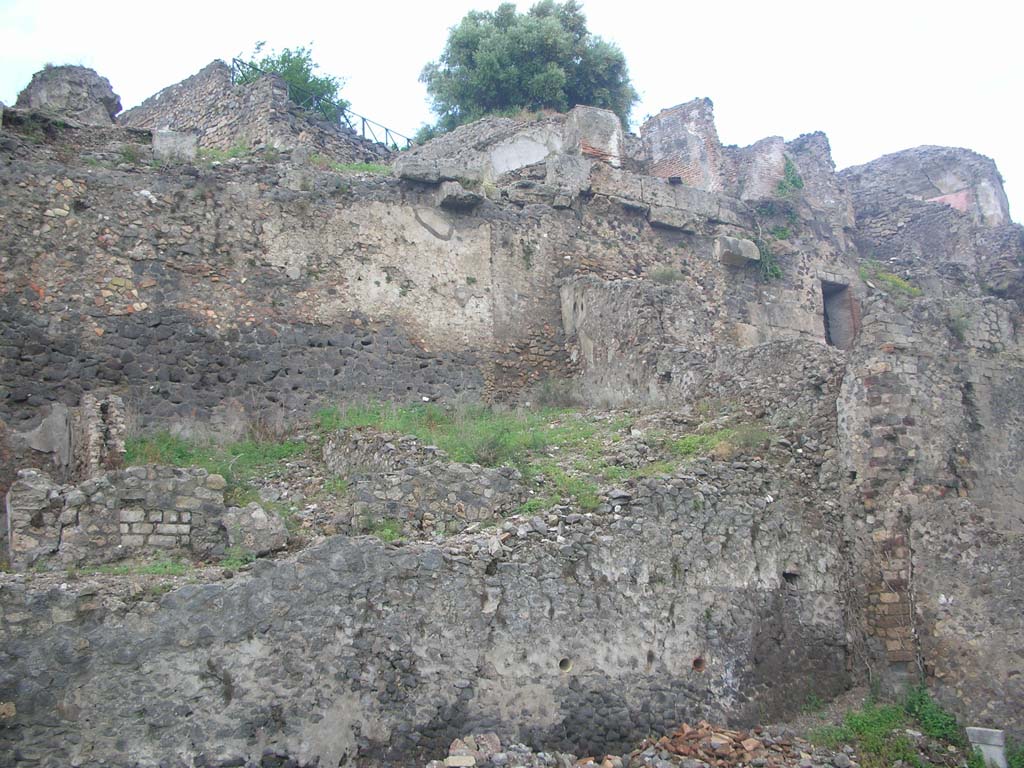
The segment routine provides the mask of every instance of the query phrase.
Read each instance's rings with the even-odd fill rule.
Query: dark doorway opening
[[[855,320],[852,296],[847,285],[821,280],[824,310],[824,328],[826,344],[842,349],[846,349],[851,345],[855,334]]]

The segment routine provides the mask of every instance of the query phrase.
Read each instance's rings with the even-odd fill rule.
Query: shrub
[[[683,279],[683,273],[678,269],[673,267],[661,266],[650,271],[650,278],[655,282],[661,284],[670,284]]]
[[[777,193],[781,196],[788,196],[804,188],[804,183],[795,165],[789,157],[785,157],[785,161],[783,178],[778,183],[776,189]]]
[[[518,13],[514,4],[505,2],[494,11],[472,11],[452,28],[438,61],[426,64],[419,79],[426,84],[434,112],[439,116],[437,126],[421,128],[417,135],[418,142],[488,114],[548,108],[564,111],[579,103],[613,110],[627,125],[629,113],[638,96],[630,81],[624,56],[617,47],[588,32],[580,5],[573,0],[560,4],[550,0],[541,0],[526,13]]]
[[[765,280],[773,280],[780,279],[783,274],[782,270],[774,253],[766,242],[760,238],[756,238],[755,243],[759,251],[761,276]]]
[[[274,51],[264,54],[265,40],[256,44],[248,63],[255,69],[245,68],[237,80],[243,84],[253,82],[266,73],[279,74],[289,86],[289,96],[297,105],[317,111],[331,121],[338,121],[351,104],[339,96],[344,80],[330,76],[315,75],[320,66],[313,61],[311,48],[300,46],[293,49],[285,48],[278,54]]]

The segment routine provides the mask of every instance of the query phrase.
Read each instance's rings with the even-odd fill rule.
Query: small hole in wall
[[[646,656],[648,666],[654,663],[655,657],[655,653],[651,650],[649,650]]]
[[[797,584],[800,578],[800,574],[796,572],[792,571],[784,571],[782,575],[787,584],[793,585]]]
[[[572,670],[573,664],[572,660],[564,656],[558,663],[559,670],[563,672],[568,672]]]
[[[692,669],[696,672],[703,672],[706,666],[704,658],[699,656],[694,658],[692,664]]]

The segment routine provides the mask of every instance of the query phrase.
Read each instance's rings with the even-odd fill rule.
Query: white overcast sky
[[[1015,221],[1024,216],[1024,43],[1020,0],[905,0],[834,2],[729,2],[725,0],[583,0],[590,31],[620,45],[641,98],[633,113],[634,129],[646,115],[702,95],[714,100],[719,134],[724,143],[745,145],[772,134],[790,139],[815,129],[827,132],[838,168],[866,162],[883,154],[926,143],[967,147],[994,158],[1003,173]],[[276,49],[311,43],[322,72],[346,78],[343,93],[356,111],[408,135],[431,117],[418,72],[441,52],[448,30],[469,10],[495,9],[498,0],[419,0],[415,2],[232,2],[181,0],[173,3],[64,0],[0,0],[0,101],[11,105],[32,74],[46,63],[87,65],[108,78],[126,108],[194,73],[215,58],[229,59],[263,40]],[[521,11],[533,3],[518,2]]]

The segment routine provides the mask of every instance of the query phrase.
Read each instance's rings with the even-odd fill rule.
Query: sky
[[[641,99],[631,115],[634,131],[645,116],[701,96],[713,99],[719,136],[725,144],[747,145],[772,134],[790,139],[818,129],[828,134],[837,168],[863,163],[887,153],[924,144],[968,147],[995,160],[1004,178],[1014,221],[1024,218],[1024,54],[1021,36],[1024,6],[1012,0],[890,0],[759,2],[644,0],[582,0],[590,31],[620,46]],[[194,73],[214,59],[246,54],[262,39],[270,50],[310,44],[321,73],[345,78],[343,93],[353,110],[407,135],[432,119],[425,88],[417,79],[424,64],[439,57],[449,30],[470,10],[494,10],[498,0],[418,0],[414,2],[229,2],[184,0],[164,4],[94,0],[0,0],[0,101],[9,105],[44,63],[88,65],[109,79],[126,109]],[[518,2],[524,12],[533,2]]]

